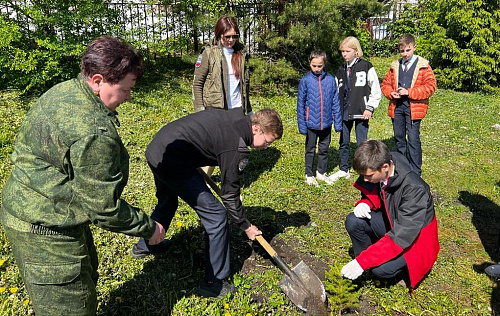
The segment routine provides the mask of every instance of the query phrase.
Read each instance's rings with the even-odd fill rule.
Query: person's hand
[[[367,120],[371,118],[372,114],[372,112],[368,110],[365,110],[363,114],[363,120]]]
[[[163,241],[165,237],[166,232],[164,228],[160,223],[156,222],[156,227],[155,232],[152,237],[148,240],[148,242],[150,245],[154,245],[159,243]]]
[[[353,211],[354,215],[358,218],[364,218],[371,219],[371,216],[370,212],[371,212],[369,205],[365,203],[359,203],[354,209]]]
[[[255,236],[260,235],[262,235],[262,233],[256,226],[252,225],[250,227],[245,230],[245,232],[250,240],[255,240]]]
[[[363,272],[364,271],[357,261],[358,260],[354,259],[344,266],[342,268],[340,273],[342,277],[353,280],[357,279]]]
[[[399,99],[401,97],[399,93],[396,91],[392,91],[391,94],[392,98],[397,99]]]
[[[408,90],[404,88],[400,87],[401,88],[398,88],[397,92],[400,96],[403,95],[408,95]]]

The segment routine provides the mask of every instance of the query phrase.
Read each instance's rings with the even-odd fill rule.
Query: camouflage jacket
[[[115,128],[118,123],[115,113],[108,109],[94,93],[88,84],[80,76],[76,79],[70,80],[57,85],[41,96],[27,114],[20,129],[11,158],[13,165],[13,170],[2,192],[2,210],[22,221],[52,228],[64,229],[91,223],[107,230],[148,238],[152,236],[156,227],[154,221],[142,211],[130,205],[120,197],[128,180],[129,168],[129,156]]]

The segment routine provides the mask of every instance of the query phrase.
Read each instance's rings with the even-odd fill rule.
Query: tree
[[[322,49],[330,56],[338,57],[338,47],[341,41],[345,36],[356,35],[357,28],[361,25],[360,22],[365,21],[367,17],[381,13],[384,8],[383,4],[372,0],[298,0],[287,3],[283,6],[284,10],[271,18],[271,23],[279,26],[275,29],[270,29],[260,35],[260,39],[277,58],[284,57],[291,61],[294,65],[308,69],[308,56],[313,49]]]
[[[430,60],[432,66],[435,72],[439,86],[464,91],[480,91],[489,92],[499,88],[500,75],[500,1],[496,0],[421,0],[419,6],[414,9],[416,20],[416,32],[419,36],[417,52]]]
[[[78,72],[79,59],[89,41],[113,29],[114,21],[118,15],[117,11],[109,9],[104,1],[94,0],[40,0],[36,1],[0,1],[0,89],[18,89],[24,92],[33,92],[41,90],[55,83],[75,76]]]

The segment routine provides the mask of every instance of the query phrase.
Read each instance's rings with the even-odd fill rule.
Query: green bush
[[[454,0],[423,0],[420,6],[414,9],[415,15],[420,36],[417,42],[419,54],[429,59],[434,70],[439,87],[450,88],[457,90],[490,92],[499,88],[500,74],[500,5],[499,1],[476,0],[472,1]]]
[[[263,58],[253,57],[250,60],[251,73],[250,80],[250,87],[254,93],[265,95],[276,95],[282,93],[290,94],[296,91],[301,75],[298,71],[293,68],[291,64],[282,58],[275,61],[267,60]]]
[[[374,40],[369,44],[371,45],[370,56],[383,57],[390,57],[397,53],[398,49],[397,42],[396,40],[382,39],[380,40]]]
[[[107,7],[104,1],[86,0],[53,0],[51,1],[41,1],[21,2],[17,4],[7,4],[10,15],[3,11],[0,16],[0,90],[11,89],[19,90],[25,93],[38,93],[57,83],[75,76],[79,70],[79,60],[88,42],[102,34],[106,34],[105,29],[113,30],[118,12]]]

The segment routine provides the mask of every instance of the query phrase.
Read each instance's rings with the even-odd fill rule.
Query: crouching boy
[[[370,269],[374,276],[381,279],[387,279],[408,276],[411,288],[415,288],[430,270],[437,258],[439,247],[436,218],[429,186],[416,172],[412,171],[407,158],[396,152],[389,152],[385,144],[377,140],[369,140],[360,144],[354,156],[353,167],[360,175],[353,187],[361,191],[361,199],[357,202],[353,212],[347,216],[345,224],[353,244],[355,259],[344,266],[341,271],[342,276],[353,280],[358,278],[365,270]]]

